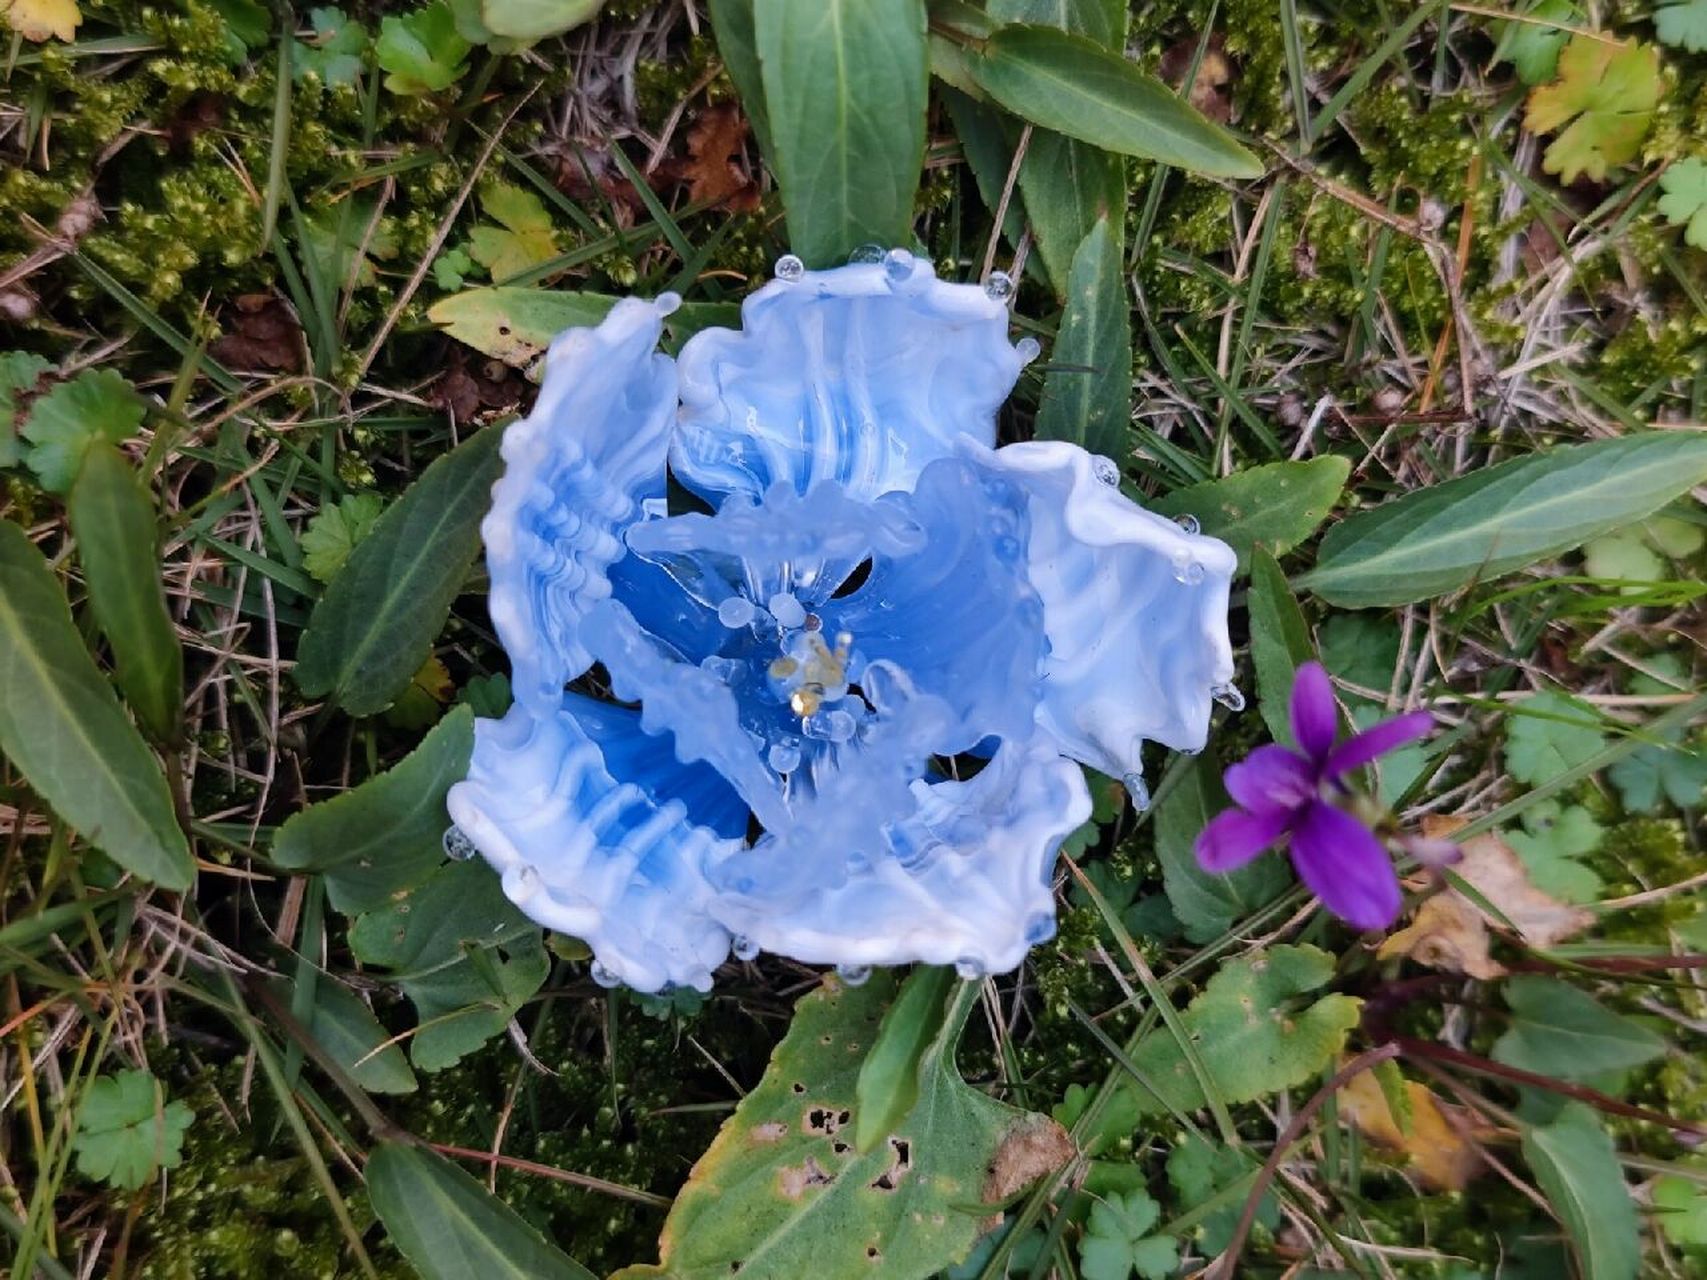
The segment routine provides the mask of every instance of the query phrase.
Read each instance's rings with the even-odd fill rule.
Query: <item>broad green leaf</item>
[[[1540,1188],[1567,1231],[1582,1274],[1595,1280],[1634,1280],[1640,1270],[1640,1247],[1635,1209],[1612,1141],[1593,1110],[1581,1102],[1567,1102],[1551,1124],[1524,1129],[1522,1150]]]
[[[887,1140],[865,1155],[855,1150],[858,1076],[895,987],[892,973],[882,970],[854,989],[832,977],[798,1004],[792,1024],[759,1084],[748,1093],[691,1173],[663,1226],[660,1265],[628,1267],[612,1279],[722,1280],[735,1270],[752,1280],[858,1280],[931,1276],[965,1256],[999,1204],[1071,1157],[1071,1143],[1053,1121],[1006,1106],[964,1083],[954,1065],[954,1049],[978,997],[976,984],[958,984],[950,1011],[919,1064],[919,1100]]]
[[[1598,718],[1588,706],[1565,695],[1549,691],[1527,697],[1507,708],[1505,761],[1507,772],[1518,781],[1539,786],[1589,760],[1605,748],[1606,740],[1597,727]]]
[[[367,492],[347,496],[336,503],[323,506],[310,520],[299,541],[304,554],[303,566],[311,576],[323,583],[329,582],[345,564],[354,548],[370,533],[384,506],[383,498],[376,493]]]
[[[0,468],[15,466],[24,461],[25,451],[19,428],[19,401],[24,393],[33,390],[41,376],[53,368],[52,363],[34,354],[23,352],[0,353]]]
[[[1663,4],[1654,11],[1653,18],[1657,37],[1663,44],[1697,53],[1707,51],[1707,0],[1682,0],[1678,2]]]
[[[299,646],[295,674],[298,687],[310,698],[325,695],[352,715],[365,717],[386,709],[405,689],[425,659],[469,573],[479,549],[479,524],[488,507],[490,489],[500,473],[499,428],[484,429],[435,461],[376,522],[370,535],[355,549],[314,610]]]
[[[182,1101],[165,1102],[163,1085],[147,1070],[129,1069],[112,1076],[100,1076],[91,1083],[78,1111],[76,1133],[72,1140],[80,1172],[120,1189],[135,1190],[145,1185],[157,1170],[175,1168],[182,1162],[182,1138],[193,1120],[192,1110]]]
[[[111,369],[87,369],[35,400],[21,433],[32,445],[25,460],[44,488],[56,493],[68,492],[78,473],[85,452],[98,440],[116,444],[136,433],[145,415],[145,405],[128,382]]]
[[[1554,799],[1532,804],[1522,815],[1523,829],[1505,832],[1505,840],[1518,856],[1536,887],[1549,896],[1568,903],[1589,903],[1597,900],[1604,885],[1598,873],[1577,859],[1599,847],[1605,833],[1587,810],[1579,806],[1563,807]]]
[[[1192,845],[1210,819],[1230,803],[1219,781],[1219,768],[1212,753],[1206,752],[1189,762],[1179,783],[1160,801],[1154,817],[1156,850],[1162,865],[1165,893],[1189,940],[1202,943],[1213,939],[1237,921],[1269,902],[1290,885],[1292,878],[1286,863],[1277,856],[1264,855],[1228,875],[1207,872],[1198,865]]]
[[[755,0],[709,0],[708,7],[717,48],[737,92],[762,153],[767,156],[772,154],[762,75],[756,44],[754,8]]]
[[[861,1067],[856,1086],[856,1149],[867,1154],[911,1112],[919,1093],[919,1063],[940,1031],[947,997],[954,986],[955,972],[946,966],[919,966],[910,974],[886,1013],[871,1049]]]
[[[1609,169],[1636,158],[1663,90],[1658,50],[1633,40],[1614,42],[1601,35],[1574,35],[1558,54],[1558,80],[1530,92],[1524,126],[1537,135],[1562,130],[1543,154],[1543,169],[1569,184],[1585,174],[1596,182],[1605,180]]]
[[[480,10],[484,24],[493,34],[519,41],[532,42],[563,33],[592,20],[603,5],[604,0],[481,0]]]
[[[1083,36],[1106,48],[1120,48],[1125,42],[1128,23],[1127,6],[1119,0],[988,0],[985,9],[989,18],[999,23],[1034,24],[1051,27]]]
[[[155,508],[128,460],[113,446],[100,441],[89,448],[69,495],[67,511],[88,588],[90,604],[114,655],[118,685],[144,728],[158,741],[175,742],[181,731],[183,692],[183,657],[162,589]]]
[[[552,339],[568,328],[598,325],[618,299],[612,296],[514,286],[472,289],[437,302],[428,312],[429,319],[446,328],[452,337],[513,367],[525,367],[546,350]],[[666,318],[666,330],[677,344],[706,326],[739,324],[739,309],[731,304],[688,303]]]
[[[1047,376],[1036,421],[1036,435],[1043,439],[1065,440],[1120,461],[1129,455],[1131,444],[1132,341],[1120,242],[1106,216],[1100,218],[1075,253],[1069,279],[1067,305],[1050,358],[1053,367]]]
[[[318,7],[309,12],[312,34],[307,42],[294,41],[291,56],[292,78],[298,80],[315,73],[325,85],[354,85],[361,71],[369,35],[360,23],[335,7]]]
[[[499,877],[478,861],[443,865],[422,884],[394,894],[384,908],[359,916],[349,931],[351,950],[365,963],[393,971],[390,975],[415,1005],[421,1027],[410,1040],[410,1056],[415,1066],[430,1073],[451,1065],[499,1033],[545,980],[550,965],[537,926],[522,917],[503,894]]]
[[[315,984],[313,1009],[304,1027],[309,1034],[363,1089],[373,1093],[394,1094],[412,1093],[419,1085],[400,1044],[392,1042],[392,1035],[382,1026],[359,996],[338,982],[323,977]],[[289,1004],[292,989],[281,980],[278,984],[282,1000]]]
[[[594,1280],[593,1274],[552,1245],[528,1222],[466,1172],[431,1150],[387,1141],[374,1148],[364,1173],[372,1207],[401,1253],[425,1280]]]
[[[58,815],[125,869],[172,890],[189,888],[195,867],[161,770],[88,654],[59,586],[40,553],[16,524],[0,519],[0,750]]]
[[[1556,76],[1559,53],[1571,33],[1562,26],[1578,23],[1581,16],[1572,0],[1542,0],[1523,16],[1533,21],[1510,21],[1501,24],[1500,38],[1494,54],[1494,61],[1511,63],[1523,84],[1533,86],[1546,83]]]
[[[1335,1061],[1359,1020],[1361,1001],[1339,994],[1327,994],[1300,1008],[1294,999],[1319,989],[1333,977],[1333,960],[1327,953],[1310,946],[1274,945],[1265,952],[1225,962],[1180,1017],[1198,1053],[1217,1096],[1225,1103],[1249,1102],[1307,1082]],[[1135,1084],[1131,1086],[1147,1114],[1165,1109],[1191,1112],[1205,1106],[1205,1096],[1177,1040],[1167,1027],[1150,1032],[1133,1051],[1132,1062],[1162,1098]]]
[[[468,71],[469,42],[458,32],[454,13],[445,0],[437,0],[401,15],[384,16],[375,46],[376,61],[387,74],[385,83],[388,90],[403,95],[421,95],[446,89]]]
[[[1664,193],[1657,204],[1659,211],[1671,224],[1685,227],[1684,238],[1687,244],[1707,251],[1707,160],[1691,157],[1671,164],[1661,176],[1660,184]],[[1698,0],[1697,8],[1701,9],[1703,25],[1707,29],[1707,0]],[[1707,31],[1703,32],[1701,47],[1707,50]]]
[[[1654,1220],[1673,1244],[1686,1249],[1707,1249],[1707,1190],[1687,1179],[1674,1175],[1664,1175],[1656,1180],[1652,1189]]]
[[[469,235],[471,257],[485,266],[494,281],[517,275],[559,255],[551,218],[538,194],[511,184],[498,182],[489,185],[481,192],[481,206],[484,213],[499,225],[477,225]]]
[[[382,907],[397,891],[418,886],[442,862],[442,836],[449,822],[444,802],[450,786],[466,774],[473,744],[473,711],[462,705],[445,716],[416,749],[394,767],[341,794],[293,814],[279,830],[272,847],[272,861],[288,870],[324,873],[331,903],[340,913],[353,914]]]
[[[1265,464],[1176,490],[1147,504],[1151,510],[1168,516],[1194,515],[1203,533],[1223,539],[1236,551],[1241,572],[1248,566],[1252,548],[1261,547],[1275,556],[1283,555],[1315,532],[1338,501],[1350,471],[1349,461],[1336,455],[1325,455],[1311,460]]]
[[[1026,120],[1109,151],[1157,160],[1189,171],[1232,178],[1260,178],[1263,164],[1223,129],[1209,121],[1176,94],[1118,54],[1086,38],[1042,26],[1012,25],[997,30],[973,68],[983,89],[1000,104]]]
[[[1645,517],[1707,478],[1707,432],[1680,429],[1644,432],[1615,439],[1560,447],[1516,459],[1410,493],[1342,520],[1323,539],[1316,567],[1299,582],[1330,604],[1353,608],[1406,604],[1455,591],[1571,549],[1600,534]]]
[[[1582,1081],[1638,1066],[1666,1053],[1666,1040],[1640,1023],[1608,1010],[1589,994],[1563,981],[1538,975],[1514,975],[1507,980],[1502,993],[1512,1013],[1510,1025],[1494,1044],[1491,1057],[1506,1065],[1563,1080]]]
[[[1252,666],[1255,670],[1259,710],[1275,741],[1293,745],[1289,711],[1290,695],[1297,667],[1314,657],[1307,623],[1278,563],[1268,551],[1258,548],[1252,552],[1250,565],[1251,581],[1247,598]]]
[[[861,245],[903,246],[911,243],[912,214],[923,162],[928,79],[924,0],[753,0],[754,32],[771,141],[770,165],[781,187],[790,247],[811,267],[839,266]]]
[[[1085,1280],[1129,1280],[1134,1272],[1145,1280],[1162,1280],[1178,1267],[1178,1245],[1171,1237],[1150,1235],[1160,1215],[1160,1206],[1141,1188],[1125,1194],[1112,1194],[1093,1200],[1085,1232],[1080,1243],[1081,1273]]]

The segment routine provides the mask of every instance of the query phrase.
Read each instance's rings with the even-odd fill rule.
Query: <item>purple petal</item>
[[[1384,929],[1397,918],[1401,903],[1400,887],[1388,854],[1374,835],[1352,816],[1322,801],[1310,804],[1292,834],[1291,853],[1294,865],[1306,885],[1318,896],[1329,911],[1361,930]]]
[[[1195,843],[1195,853],[1201,868],[1212,873],[1230,872],[1245,864],[1278,840],[1285,831],[1291,814],[1285,810],[1253,815],[1238,809],[1228,809],[1210,821]]]
[[[1370,763],[1380,756],[1426,736],[1433,730],[1434,718],[1428,711],[1415,711],[1382,721],[1357,734],[1331,752],[1327,759],[1324,771],[1328,776],[1336,778]]]
[[[1338,726],[1338,710],[1327,674],[1319,663],[1311,661],[1302,665],[1297,669],[1290,699],[1290,714],[1293,733],[1300,749],[1314,761],[1324,760],[1332,749]]]
[[[1312,763],[1287,748],[1270,744],[1256,749],[1242,762],[1227,769],[1224,776],[1225,784],[1232,798],[1243,808],[1254,814],[1293,810],[1315,796],[1318,784],[1316,768]]]

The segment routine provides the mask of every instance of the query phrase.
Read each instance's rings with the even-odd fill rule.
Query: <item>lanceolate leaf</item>
[[[1648,431],[1611,440],[1561,447],[1517,459],[1417,491],[1344,520],[1325,535],[1316,567],[1299,582],[1330,604],[1353,608],[1407,604],[1491,579],[1572,548],[1611,529],[1645,517],[1707,478],[1707,433],[1689,430]]]
[[[856,1087],[856,1146],[861,1153],[869,1152],[909,1114],[919,1095],[919,1062],[941,1028],[947,994],[954,987],[954,971],[944,966],[919,966],[909,975],[894,1003],[886,1012],[872,1048],[861,1068]]]
[[[1099,220],[1076,252],[1069,282],[1067,308],[1049,361],[1053,367],[1047,378],[1036,423],[1038,438],[1066,440],[1120,461],[1129,453],[1132,349],[1122,256],[1107,215]]]
[[[109,443],[91,444],[68,499],[68,513],[88,587],[90,604],[113,651],[119,685],[143,726],[159,741],[176,741],[181,728],[183,657],[167,608],[159,574],[158,539],[153,505],[124,456]]]
[[[296,813],[282,826],[272,848],[273,861],[285,869],[324,872],[331,902],[340,913],[353,914],[381,907],[394,892],[420,884],[442,860],[442,837],[448,823],[444,801],[450,786],[466,774],[473,744],[473,712],[462,705],[446,715],[415,750],[393,768],[337,796]]]
[[[1290,693],[1297,667],[1314,656],[1307,623],[1278,563],[1268,552],[1259,548],[1252,552],[1250,589],[1247,595],[1252,663],[1255,670],[1260,712],[1274,740],[1292,746],[1289,712]]]
[[[973,64],[981,86],[994,99],[1024,119],[1110,151],[1158,160],[1190,171],[1223,177],[1252,178],[1262,175],[1262,163],[1221,127],[1213,124],[1162,83],[1116,53],[1088,39],[1042,26],[1016,25],[1000,28],[985,45],[982,58]]]
[[[94,665],[73,622],[66,600],[41,554],[17,525],[0,519],[0,748],[31,786],[69,824],[121,866],[168,889],[187,889],[193,874],[193,863],[161,769],[123,712],[111,688]]]
[[[924,0],[754,0],[754,32],[771,141],[770,162],[781,186],[791,248],[812,267],[836,266],[862,245],[907,246],[924,153],[928,74]]]
[[[1512,1013],[1511,1025],[1494,1044],[1492,1057],[1507,1065],[1567,1080],[1579,1081],[1640,1065],[1666,1053],[1666,1041],[1650,1029],[1604,1007],[1589,994],[1560,980],[1536,975],[1516,975],[1507,980],[1503,993]]]
[[[1206,942],[1246,915],[1269,902],[1289,885],[1292,879],[1284,861],[1267,854],[1229,874],[1211,874],[1198,866],[1192,843],[1210,819],[1230,803],[1218,780],[1220,771],[1212,755],[1205,752],[1187,764],[1184,778],[1163,797],[1155,814],[1157,852],[1162,864],[1165,893],[1190,940]]]
[[[555,1247],[517,1213],[489,1192],[480,1182],[433,1151],[389,1141],[378,1146],[369,1157],[364,1176],[374,1209],[399,1249],[424,1280],[594,1280],[593,1274]]]
[[[1641,1262],[1637,1217],[1612,1141],[1589,1106],[1575,1101],[1566,1104],[1552,1124],[1526,1129],[1521,1147],[1539,1186],[1569,1234],[1582,1274],[1595,1280],[1634,1280]]]
[[[501,467],[497,446],[502,431],[487,428],[435,461],[376,522],[371,533],[353,552],[316,607],[299,647],[296,680],[303,692],[312,697],[326,695],[352,715],[365,716],[384,710],[408,685],[430,651],[479,549],[479,525]]]
[[[1320,526],[1341,496],[1351,466],[1345,458],[1327,455],[1309,460],[1266,464],[1174,491],[1148,504],[1151,509],[1166,515],[1191,515],[1198,519],[1203,532],[1226,540],[1237,553],[1241,570],[1247,567],[1253,547],[1262,547],[1277,557],[1306,539]]]

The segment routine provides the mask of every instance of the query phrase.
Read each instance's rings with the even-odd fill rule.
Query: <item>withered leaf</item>
[[[211,344],[209,351],[213,357],[231,369],[252,372],[299,372],[303,367],[303,339],[301,326],[292,308],[282,299],[270,292],[239,295],[232,303],[234,311],[227,332]]]

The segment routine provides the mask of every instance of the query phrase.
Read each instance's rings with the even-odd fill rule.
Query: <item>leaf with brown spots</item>
[[[947,1017],[919,1060],[919,1098],[886,1138],[863,1155],[853,1147],[858,1078],[897,986],[886,971],[851,989],[832,977],[798,1004],[795,1018],[760,1084],[746,1096],[693,1170],[663,1226],[660,1264],[628,1267],[611,1280],[707,1280],[737,1276],[755,1280],[911,1280],[936,1274],[966,1256],[994,1209],[1075,1154],[1069,1137],[1055,1121],[1004,1105],[964,1083],[954,1065],[954,1050],[977,999],[977,984],[959,983],[950,999]]]

